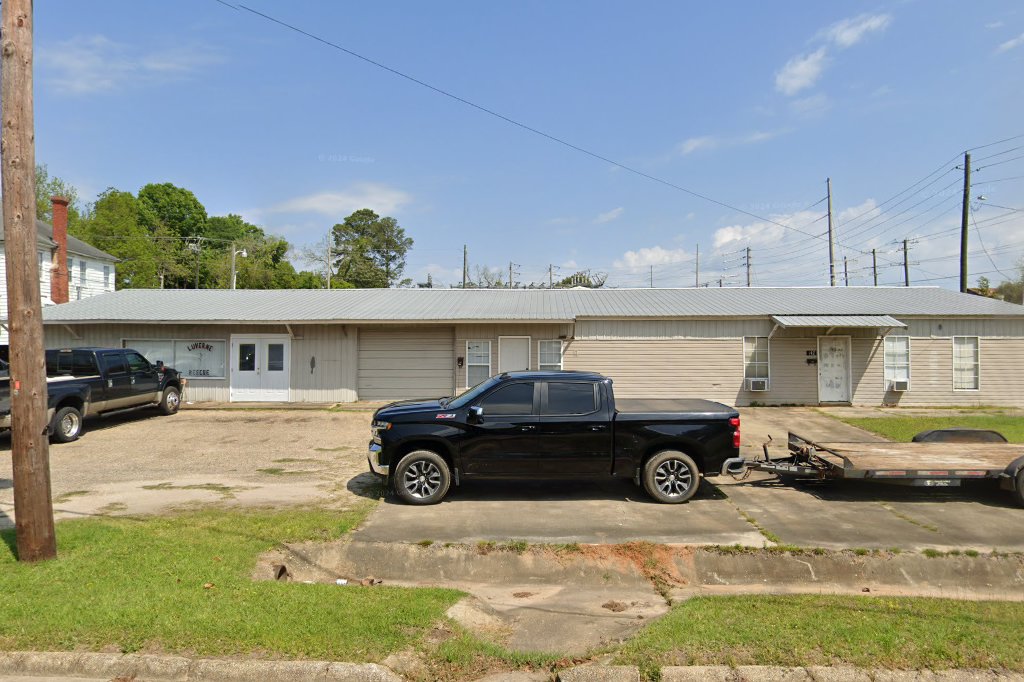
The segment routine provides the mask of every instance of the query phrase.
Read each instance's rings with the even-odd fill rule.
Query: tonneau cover
[[[651,398],[625,399],[615,398],[616,413],[623,416],[661,414],[669,413],[676,414],[683,413],[696,416],[707,415],[720,416],[724,419],[737,413],[735,409],[721,403],[703,399],[655,399]]]

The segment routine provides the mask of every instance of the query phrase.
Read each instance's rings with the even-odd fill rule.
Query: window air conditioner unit
[[[754,392],[763,392],[768,390],[768,379],[748,379],[747,382],[748,386],[748,390]]]
[[[909,380],[894,380],[890,382],[890,389],[895,392],[905,392],[909,390]]]

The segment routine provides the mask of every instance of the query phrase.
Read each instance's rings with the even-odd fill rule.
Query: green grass
[[[880,435],[891,440],[899,442],[909,442],[915,434],[925,430],[958,427],[994,430],[1002,434],[1012,443],[1024,443],[1024,419],[1018,416],[1004,415],[971,415],[943,417],[915,417],[911,416],[868,418],[840,418],[844,422]]]
[[[375,661],[415,643],[462,594],[454,590],[398,588],[385,585],[371,588],[333,585],[252,581],[250,577],[258,555],[287,541],[335,540],[361,521],[368,508],[345,512],[325,510],[245,511],[210,510],[143,519],[109,518],[65,521],[58,524],[58,559],[37,564],[18,564],[14,558],[14,530],[1,532],[9,550],[0,553],[0,649],[71,650],[103,650],[177,652],[189,655],[258,655],[271,657]]]
[[[620,650],[616,662],[639,665],[650,680],[660,665],[782,665],[793,666],[846,664],[873,668],[918,669],[966,668],[1024,670],[1024,604],[1007,602],[978,602],[920,598],[888,598],[815,595],[811,596],[751,596],[694,598],[675,607],[663,618],[650,624]]]

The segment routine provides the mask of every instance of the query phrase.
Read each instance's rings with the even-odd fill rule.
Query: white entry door
[[[289,402],[290,372],[290,338],[286,335],[231,335],[230,401]]]
[[[499,338],[498,373],[506,372],[530,370],[530,351],[531,341],[530,337],[518,337],[504,336]]]
[[[850,373],[850,337],[818,337],[818,384],[819,402],[826,403],[836,402],[841,403],[850,402],[851,398]]]

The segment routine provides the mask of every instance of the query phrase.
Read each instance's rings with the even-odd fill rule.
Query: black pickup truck
[[[154,405],[165,415],[174,414],[180,406],[181,390],[187,381],[178,372],[161,364],[153,365],[136,350],[113,348],[77,348],[45,351],[50,435],[55,442],[72,442],[82,434],[84,417]],[[11,428],[10,397],[10,379],[4,373],[0,378],[0,431]]]
[[[610,379],[596,373],[563,371],[505,373],[488,379],[453,399],[399,402],[378,409],[373,416],[369,458],[370,471],[384,478],[402,500],[412,504],[435,504],[444,498],[453,482],[473,478],[503,478],[518,479],[559,478],[573,480],[619,477],[632,479],[654,499],[664,503],[684,503],[695,494],[702,477],[719,475],[726,459],[738,457],[740,440],[740,414],[726,405],[705,400],[615,400]]]

